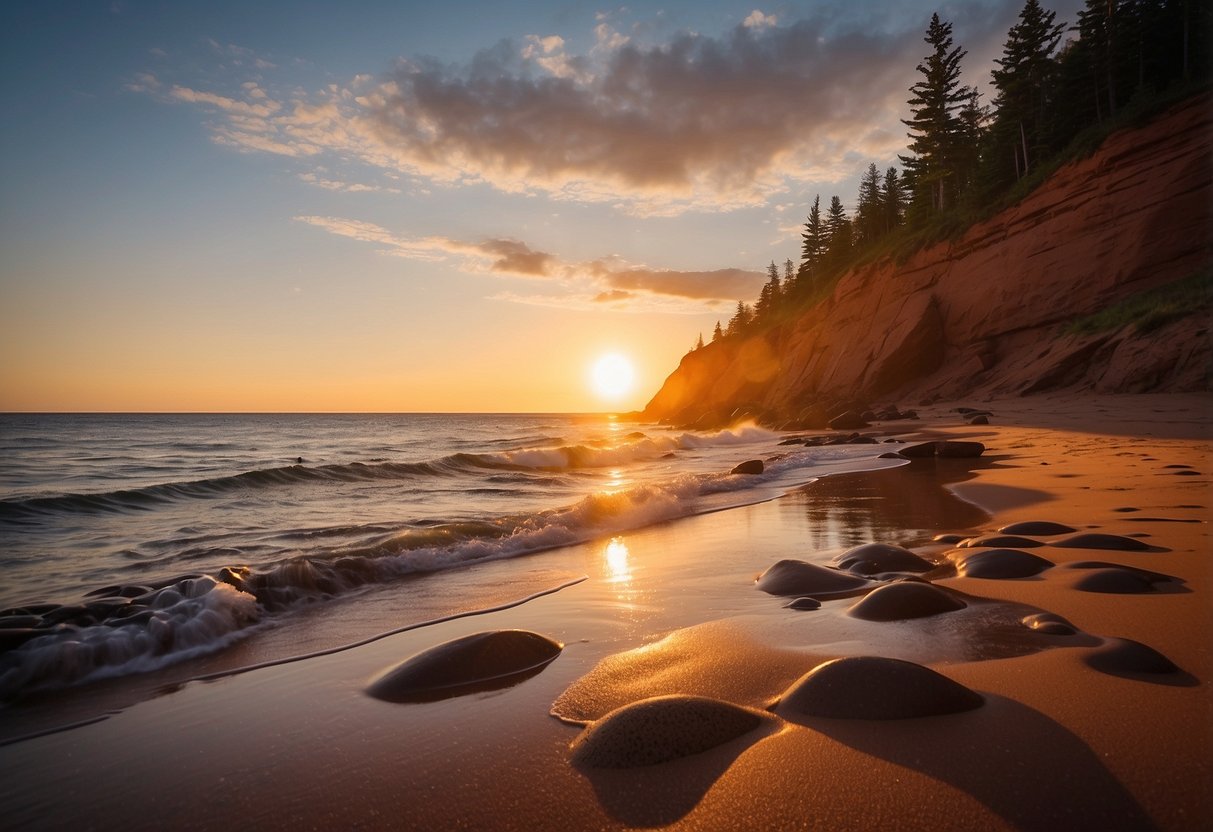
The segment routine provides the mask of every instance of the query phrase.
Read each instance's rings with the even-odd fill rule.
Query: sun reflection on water
[[[604,562],[609,582],[614,583],[625,583],[631,580],[631,572],[629,564],[629,550],[623,537],[614,537],[608,543],[604,551]]]

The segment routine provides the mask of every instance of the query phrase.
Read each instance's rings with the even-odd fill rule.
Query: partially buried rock
[[[764,713],[710,698],[682,695],[671,695],[646,699],[620,707],[594,722],[571,744],[572,760],[578,767],[624,769],[658,764],[700,753],[733,740],[773,720]]]
[[[819,599],[853,594],[871,584],[868,580],[840,571],[793,559],[783,559],[770,567],[758,577],[756,585],[758,589],[773,595],[813,596]]]
[[[987,535],[967,539],[959,545],[966,548],[989,547],[1033,548],[1045,545],[1040,541],[1016,535]]]
[[[1122,638],[1107,638],[1103,645],[1091,651],[1085,658],[1087,664],[1097,670],[1114,675],[1133,674],[1161,675],[1174,674],[1182,671],[1168,658],[1152,648],[1139,642]]]
[[[1053,562],[1026,552],[1013,549],[991,549],[982,551],[962,554],[954,558],[959,574],[966,577],[988,579],[1014,579],[1034,576],[1053,566]]]
[[[983,443],[970,441],[938,441],[936,445],[936,456],[947,458],[973,458],[981,456],[985,449]]]
[[[762,460],[755,459],[746,461],[739,464],[731,470],[730,474],[758,475],[764,473],[764,464]]]
[[[937,443],[932,441],[908,445],[902,448],[897,451],[903,456],[911,459],[928,458],[933,458],[936,454],[936,447]]]
[[[968,424],[977,426],[990,424],[987,415],[976,415],[968,418],[967,421]]]
[[[952,533],[936,535],[932,538],[933,542],[952,545],[959,544],[967,538],[963,535]]]
[[[836,566],[856,574],[869,575],[885,572],[924,572],[933,568],[934,564],[920,557],[910,550],[894,545],[879,543],[869,543],[854,547],[837,556],[833,561]]]
[[[913,581],[899,581],[874,589],[848,610],[848,614],[856,618],[871,621],[892,621],[922,618],[962,609],[967,605],[947,591],[928,583]]]
[[[1068,548],[1081,548],[1130,551],[1148,551],[1150,546],[1137,539],[1119,535],[1099,533],[1083,533],[1072,537],[1052,542],[1053,546]]]
[[[821,608],[821,602],[814,598],[805,596],[794,600],[784,605],[784,608],[802,611],[809,611]]]
[[[888,720],[926,717],[961,712],[980,707],[984,701],[981,695],[930,669],[914,663],[890,658],[865,656],[841,658],[819,665],[795,683],[782,695],[775,708],[775,712],[786,718],[801,716],[843,719]]]
[[[1074,583],[1074,588],[1081,591],[1111,594],[1143,594],[1155,592],[1154,583],[1142,574],[1127,569],[1109,566],[1109,568],[1091,569],[1085,570],[1085,574]]]
[[[390,702],[429,702],[475,692],[509,687],[538,673],[559,655],[564,645],[536,633],[522,630],[500,630],[479,633],[452,640],[418,654],[382,674],[367,689],[368,695]]]
[[[1003,534],[1022,535],[1042,535],[1046,536],[1071,533],[1077,530],[1072,527],[1058,523],[1047,521],[1023,521],[1001,527],[998,531]]]

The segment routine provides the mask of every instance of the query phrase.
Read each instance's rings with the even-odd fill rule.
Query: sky
[[[928,48],[921,37],[933,11],[953,23],[966,82],[982,89],[1022,1],[825,0],[761,4],[701,0],[619,5],[572,2],[74,2],[12,2],[0,6],[0,411],[591,411],[640,409],[701,334],[758,294],[768,263],[799,259],[800,229],[815,194],[837,195],[852,209],[861,173],[873,161],[883,171],[905,150],[908,89]],[[637,382],[629,393],[608,400],[593,389],[590,368],[607,353],[631,362]],[[1071,23],[1078,0],[1043,4]]]

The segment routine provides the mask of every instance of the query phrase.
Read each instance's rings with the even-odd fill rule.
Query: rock
[[[935,535],[932,540],[937,543],[952,545],[958,544],[965,540],[965,536],[959,534],[950,533],[946,534]]]
[[[499,630],[474,634],[450,641],[422,652],[383,673],[371,683],[365,692],[376,698],[392,702],[430,702],[474,692],[511,686],[539,672],[560,654],[563,645],[536,633],[522,630]]]
[[[953,441],[949,440],[936,442],[936,456],[950,458],[973,458],[981,456],[985,449],[983,443],[970,441]]]
[[[967,553],[955,558],[958,574],[966,577],[986,579],[1012,579],[1030,577],[1054,566],[1053,562],[1026,552],[1013,549],[990,549],[971,553]]]
[[[1111,594],[1142,594],[1154,592],[1154,582],[1142,575],[1126,569],[1113,567],[1101,569],[1090,569],[1074,583],[1074,588],[1082,591]]]
[[[835,430],[850,430],[864,428],[869,426],[868,422],[864,421],[860,413],[852,410],[849,410],[838,415],[831,419],[828,424],[829,428]]]
[[[669,695],[646,699],[620,707],[592,723],[570,746],[572,762],[579,767],[617,769],[654,765],[701,753],[735,739],[773,720],[770,716],[759,711],[704,697],[680,695]]]
[[[965,540],[960,546],[965,548],[986,547],[1011,548],[1033,548],[1046,545],[1040,541],[1016,535],[986,535]]]
[[[964,608],[966,604],[943,589],[927,583],[905,581],[888,584],[874,589],[848,610],[848,615],[868,621],[895,621],[927,617]]]
[[[774,711],[786,718],[800,716],[839,719],[883,720],[917,718],[957,713],[980,707],[985,701],[979,694],[930,669],[914,663],[885,657],[860,656],[836,659],[819,665],[791,686],[779,699]]]
[[[984,415],[976,415],[968,418],[967,423],[970,425],[988,425],[989,421],[988,417]]]
[[[833,561],[835,566],[857,574],[868,575],[885,572],[910,572],[921,573],[932,569],[935,565],[909,550],[899,546],[880,543],[869,543],[854,547],[837,556]]]
[[[756,583],[757,588],[772,595],[794,596],[811,596],[819,599],[849,595],[870,585],[871,581],[840,571],[793,559],[783,559],[770,567],[759,576]]]
[[[759,475],[764,472],[764,464],[762,460],[755,459],[746,461],[737,465],[731,470],[730,474]]]
[[[1046,521],[1024,521],[1010,524],[998,529],[999,533],[1017,535],[1042,535],[1046,536],[1070,533],[1076,531],[1073,527],[1058,523]]]
[[[1051,542],[1053,546],[1065,548],[1080,548],[1129,551],[1148,551],[1151,547],[1138,539],[1111,534],[1095,533],[1082,533],[1069,538]]]
[[[1050,635],[1067,636],[1077,634],[1077,628],[1060,616],[1052,613],[1040,613],[1027,616],[1022,619],[1022,623],[1030,629]]]
[[[913,459],[922,458],[930,458],[936,455],[936,442],[925,442],[908,445],[902,448],[898,451],[902,456]]]
[[[794,600],[784,605],[784,608],[802,611],[809,611],[821,608],[821,602],[814,598],[806,596]]]
[[[1164,655],[1144,644],[1129,639],[1119,638],[1108,638],[1103,645],[1091,651],[1085,658],[1087,664],[1097,670],[1114,675],[1133,674],[1164,675],[1180,673],[1180,668]]]

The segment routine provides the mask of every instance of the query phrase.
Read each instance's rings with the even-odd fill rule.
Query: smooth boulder
[[[983,696],[922,665],[885,657],[862,656],[836,659],[817,666],[790,687],[779,699],[774,711],[787,719],[800,716],[842,719],[890,720],[927,717],[962,712],[980,707],[984,702]]]
[[[845,572],[793,559],[783,559],[771,566],[758,577],[756,583],[757,588],[772,595],[791,596],[811,596],[819,599],[850,594],[861,590],[872,582]]]
[[[763,461],[758,459],[754,459],[740,463],[731,470],[730,474],[758,475],[762,474],[765,469]]]
[[[836,557],[833,562],[837,567],[857,574],[870,575],[885,572],[910,572],[921,573],[932,569],[935,565],[909,550],[899,546],[874,542],[860,545],[849,549]]]
[[[560,654],[564,645],[533,632],[520,630],[499,630],[474,634],[450,641],[422,652],[384,672],[369,685],[366,691],[370,696],[390,702],[429,702],[479,691],[509,687],[539,672]]]
[[[922,618],[962,609],[966,604],[945,590],[928,583],[913,581],[900,581],[882,586],[870,592],[847,611],[849,615],[863,620],[884,622]]]

